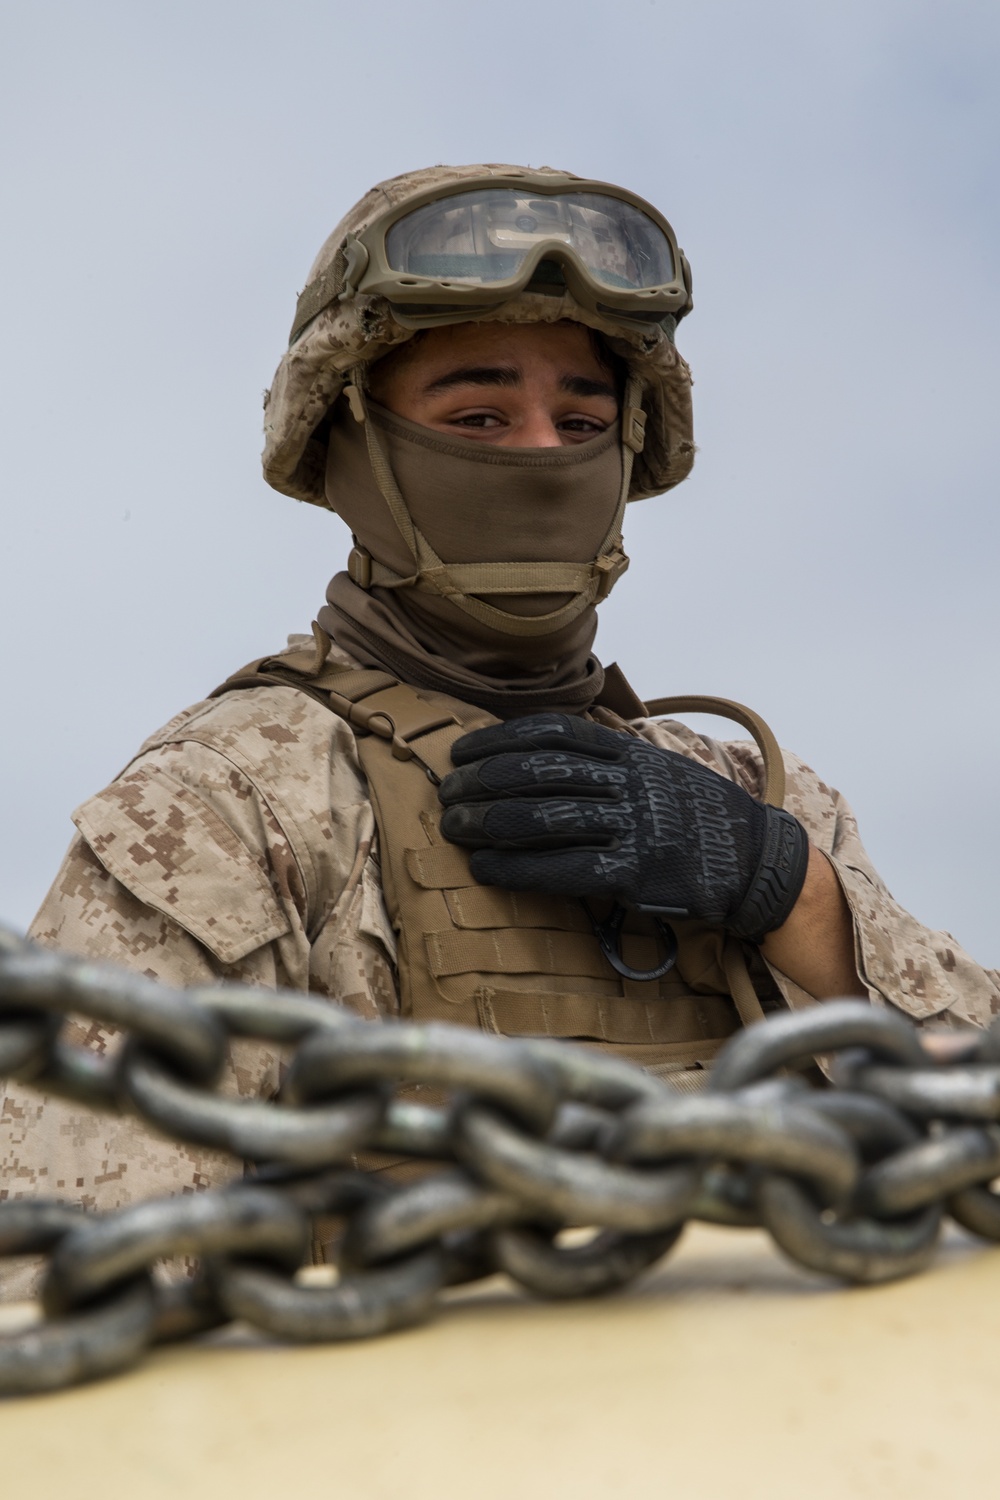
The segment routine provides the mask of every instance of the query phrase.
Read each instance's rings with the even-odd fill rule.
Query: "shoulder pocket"
[[[290,924],[276,898],[262,864],[205,800],[160,769],[137,767],[77,809],[72,820],[104,867],[137,898],[170,918],[208,948],[224,965],[233,963],[289,930]]]

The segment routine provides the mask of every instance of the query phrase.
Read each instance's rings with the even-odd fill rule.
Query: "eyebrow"
[[[424,393],[428,395],[443,392],[458,386],[467,385],[498,386],[510,388],[518,386],[521,382],[520,372],[513,366],[466,366],[453,369],[425,386]]]
[[[441,393],[456,387],[469,385],[514,388],[522,383],[520,371],[513,365],[498,365],[494,366],[465,366],[454,369],[434,380],[424,387],[424,394],[429,395]],[[617,402],[617,393],[612,383],[577,375],[565,375],[559,380],[560,388],[570,394],[582,397],[607,397]]]
[[[571,394],[583,397],[594,396],[605,396],[617,402],[617,392],[611,381],[597,380],[587,377],[570,375],[561,377],[560,388]]]

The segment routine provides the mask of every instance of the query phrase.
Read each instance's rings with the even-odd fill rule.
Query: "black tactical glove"
[[[699,918],[725,926],[737,936],[757,943],[786,920],[805,881],[809,845],[804,829],[792,815],[759,802],[718,773],[679,754],[579,718],[553,713],[521,718],[470,733],[455,743],[451,756],[457,768],[440,785],[444,837],[472,850],[472,874],[483,884],[583,898],[613,898],[636,909]]]

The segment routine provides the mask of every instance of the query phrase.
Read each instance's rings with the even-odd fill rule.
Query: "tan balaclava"
[[[605,675],[591,652],[598,604],[627,566],[620,534],[626,501],[665,489],[687,475],[692,457],[688,371],[673,345],[673,319],[634,323],[580,306],[568,290],[525,291],[477,318],[455,316],[447,321],[578,322],[597,331],[628,368],[621,420],[606,432],[572,448],[508,449],[439,433],[389,413],[366,395],[366,370],[415,331],[383,297],[342,292],[315,314],[309,300],[315,289],[350,283],[349,238],[386,207],[433,187],[491,170],[508,178],[523,168],[456,168],[417,173],[382,185],[358,206],[323,248],[299,307],[312,315],[296,333],[267,400],[265,474],[276,487],[337,511],[355,534],[349,569],[333,578],[319,622],[362,665],[383,667],[419,687],[445,691],[506,718],[543,707],[581,713],[597,699]]]
[[[578,446],[546,450],[497,447],[430,431],[367,402],[365,425],[340,412],[331,429],[327,475],[327,501],[350,526],[357,542],[349,573],[336,575],[319,622],[353,655],[403,675],[415,685],[446,691],[504,715],[546,706],[581,712],[600,692],[603,673],[590,651],[597,625],[594,603],[628,564],[620,545],[623,467],[618,425]]]

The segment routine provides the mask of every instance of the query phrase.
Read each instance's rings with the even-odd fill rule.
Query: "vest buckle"
[[[666,950],[666,957],[658,966],[646,971],[635,970],[624,961],[621,948],[622,928],[628,909],[620,902],[616,902],[610,914],[602,921],[595,917],[586,901],[581,899],[581,904],[589,920],[603,955],[619,975],[626,979],[640,982],[658,980],[673,968],[678,954],[678,941],[673,929],[665,919],[666,916],[688,917],[688,910],[680,908],[659,908],[636,906],[636,910],[650,915]]]

